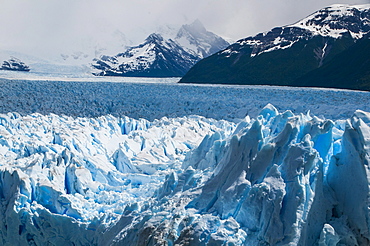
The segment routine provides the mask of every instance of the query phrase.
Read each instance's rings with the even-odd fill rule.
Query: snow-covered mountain
[[[209,56],[223,49],[229,45],[229,43],[219,36],[213,33],[206,30],[202,23],[198,19],[189,25],[183,25],[178,32],[175,39],[181,46],[186,48],[190,53],[194,53],[200,58],[204,58]]]
[[[271,105],[267,105],[255,119],[247,117],[237,124],[221,120],[214,120],[196,116],[147,121],[123,117],[75,118],[64,116],[35,114],[23,116],[16,113],[2,114],[0,123],[0,200],[0,241],[2,245],[255,245],[367,245],[370,240],[369,181],[369,150],[370,114],[362,111],[356,111],[351,119],[334,121],[321,119],[309,114],[294,115],[291,111],[279,112]]]
[[[211,32],[207,31],[199,20],[189,25],[183,25],[177,33],[175,37],[171,37],[171,31],[173,34],[173,29],[163,35],[159,33],[153,33],[140,45],[128,48],[125,52],[112,56],[103,55],[99,59],[95,59],[92,65],[95,69],[94,74],[102,76],[106,75],[111,76],[120,76],[165,77],[182,76],[199,60],[212,54],[228,46],[228,42]]]
[[[243,39],[236,42],[241,46],[251,46],[253,49],[250,55],[255,56],[267,52],[289,48],[297,42],[303,39],[310,39],[316,36],[320,36],[337,39],[349,34],[353,39],[360,39],[370,32],[370,5],[357,5],[353,6],[349,5],[341,5],[337,4],[322,9],[291,25],[275,28],[265,33],[261,33],[256,36]],[[324,45],[318,55],[323,57],[330,47],[328,45]],[[236,51],[231,47],[221,52],[228,54]]]
[[[198,57],[186,51],[176,42],[170,39],[166,40],[159,34],[150,34],[143,44],[130,48],[125,52],[112,57],[108,56],[103,56],[99,59],[96,59],[93,66],[97,71],[93,74],[103,76],[130,76],[153,77],[175,77],[186,73],[191,66],[198,60]]]
[[[322,9],[293,24],[274,28],[270,31],[240,40],[213,56],[205,59],[200,62],[182,78],[182,82],[253,84],[267,84],[299,86],[301,77],[308,73],[333,62],[339,63],[332,70],[341,70],[346,69],[351,71],[348,76],[343,76],[343,81],[334,82],[334,78],[327,78],[328,87],[351,88],[356,88],[356,82],[359,86],[366,83],[367,74],[356,73],[357,63],[343,65],[339,62],[339,58],[343,60],[343,57],[335,57],[351,47],[357,45],[357,41],[364,39],[368,40],[370,31],[370,5],[333,5]],[[365,49],[362,56],[367,57],[369,50]],[[310,86],[310,81],[304,86]],[[364,73],[368,70],[364,68]]]
[[[3,63],[1,67],[0,68],[2,70],[22,71],[26,71],[26,72],[30,71],[29,65],[28,67],[24,62],[23,62],[19,59],[15,57],[11,57],[10,59],[3,61]]]

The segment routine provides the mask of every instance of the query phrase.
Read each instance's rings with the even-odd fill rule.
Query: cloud
[[[297,0],[189,0],[185,1],[177,0],[137,0],[133,1],[123,0],[32,0],[14,0],[12,1],[2,1],[0,11],[0,49],[7,49],[46,55],[97,46],[101,43],[107,45],[119,36],[122,44],[131,39],[134,45],[140,42],[160,25],[166,25],[179,26],[193,21],[198,18],[202,21],[206,28],[218,34],[235,40],[264,31],[268,30],[275,26],[279,26],[292,23],[323,7],[336,3],[336,0],[313,0],[309,1]],[[359,4],[370,3],[370,0],[346,0],[347,4]]]

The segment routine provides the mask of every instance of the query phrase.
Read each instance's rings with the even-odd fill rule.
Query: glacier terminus
[[[0,119],[0,183],[1,213],[0,228],[1,245],[368,245],[370,240],[369,227],[369,160],[370,114],[360,110],[355,111],[351,118],[335,120],[319,118],[309,113],[295,114],[289,110],[280,112],[268,103],[255,118],[246,117],[238,122],[211,119],[200,116],[189,116],[151,120],[109,116],[91,117],[77,117],[35,114],[23,115],[15,113],[1,114]]]

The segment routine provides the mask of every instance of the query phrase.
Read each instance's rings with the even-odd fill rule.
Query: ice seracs
[[[35,114],[24,116],[13,113],[0,116],[0,153],[1,243],[15,245],[27,244],[44,245],[48,243],[57,244],[141,245],[146,244],[159,245],[212,244],[257,245],[261,244],[280,245],[367,245],[370,240],[369,225],[369,194],[368,147],[370,114],[362,111],[356,111],[351,119],[334,121],[305,114],[294,115],[291,111],[279,112],[273,105],[267,105],[256,118],[245,117],[238,124],[195,116],[176,118],[164,118],[152,121],[107,116],[96,118],[75,118],[63,116]]]
[[[54,115],[45,116],[37,114],[22,116],[15,114],[1,115],[1,146],[0,197],[3,202],[1,207],[2,211],[1,238],[2,242],[18,245],[34,242],[37,246],[49,242],[56,244],[88,244],[96,242],[100,239],[99,233],[111,229],[122,214],[136,203],[144,202],[152,197],[161,185],[165,176],[178,166],[188,150],[197,146],[206,133],[218,131],[219,127],[230,132],[235,124],[196,117],[187,117],[175,119],[164,119],[151,122],[144,120],[135,120],[127,117],[117,118],[110,116],[95,118],[73,118]],[[52,239],[53,235],[58,235],[57,239]],[[90,237],[89,242],[84,236]]]

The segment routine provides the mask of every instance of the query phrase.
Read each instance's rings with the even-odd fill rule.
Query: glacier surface
[[[279,111],[268,103],[255,118],[246,117],[236,122],[205,118],[201,116],[189,116],[151,120],[109,116],[94,117],[78,117],[32,114],[22,116],[16,113],[1,114],[0,119],[0,193],[1,205],[0,236],[2,245],[368,245],[370,241],[369,194],[370,114],[360,110],[355,111],[348,119],[332,120],[290,111]]]
[[[370,113],[370,92],[345,90],[267,86],[208,85],[177,84],[178,78],[163,78],[159,79],[145,78],[139,78],[71,77],[55,77],[48,75],[30,72],[26,74],[19,72],[0,71],[0,113],[17,112],[23,115],[35,113],[65,115],[76,117],[97,117],[110,114],[117,117],[124,115],[135,119],[144,118],[150,120],[159,119],[165,116],[172,118],[181,117],[189,115],[199,115],[209,118],[237,121],[248,115],[254,119],[266,104],[271,103],[280,111],[290,110],[296,114],[310,112],[317,116],[335,120],[348,118],[359,108]]]

